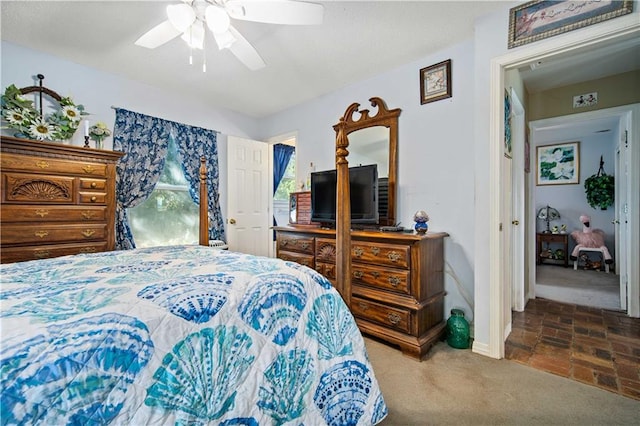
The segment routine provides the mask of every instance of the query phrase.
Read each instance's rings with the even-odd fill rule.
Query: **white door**
[[[511,89],[511,95],[513,115],[511,121],[512,128],[513,148],[511,166],[511,176],[512,186],[511,191],[512,209],[511,224],[512,238],[511,242],[512,290],[511,309],[520,312],[524,311],[526,303],[525,290],[525,174],[524,170],[525,158],[525,111],[515,91]]]
[[[262,256],[269,256],[269,251],[270,220],[269,203],[271,196],[269,185],[270,168],[268,154],[268,143],[229,136],[227,153],[227,210],[227,237],[230,250],[238,252]]]
[[[615,214],[614,222],[615,230],[615,268],[614,273],[618,273],[620,277],[620,307],[623,312],[627,310],[627,263],[628,237],[628,210],[627,183],[629,180],[628,129],[625,116],[620,121],[620,129],[621,136],[618,140],[618,144],[615,154]]]
[[[503,318],[503,327],[504,339],[505,341],[511,332],[512,310],[513,267],[513,260],[514,255],[513,246],[512,204],[507,201],[512,199],[512,159],[503,155],[502,162],[502,175],[504,179],[504,184],[501,195],[505,201],[501,203],[502,209],[503,225],[502,246],[503,244],[502,259],[507,259],[505,266],[502,271],[502,280],[504,284],[504,296],[502,300]]]

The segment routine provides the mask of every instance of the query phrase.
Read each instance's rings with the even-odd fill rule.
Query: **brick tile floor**
[[[627,317],[624,313],[551,301],[543,299],[533,299],[528,302],[524,312],[514,312],[512,318],[512,331],[506,342],[505,354],[506,358],[532,367],[598,387],[632,398],[640,400],[640,319]]]

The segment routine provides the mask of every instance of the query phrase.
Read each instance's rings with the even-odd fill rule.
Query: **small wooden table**
[[[541,264],[544,259],[551,260],[564,261],[564,267],[568,267],[568,261],[569,257],[568,248],[568,234],[541,233],[537,233],[536,239],[537,243],[537,264]],[[543,253],[542,246],[543,243],[547,243],[547,247],[550,244],[562,244],[564,251],[564,259],[558,259],[542,256]]]

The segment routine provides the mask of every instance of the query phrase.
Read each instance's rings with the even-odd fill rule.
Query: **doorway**
[[[592,30],[588,38],[568,37],[549,40],[537,48],[517,50],[491,60],[490,69],[489,105],[489,137],[491,141],[489,153],[489,213],[491,224],[500,225],[489,227],[489,259],[488,266],[489,288],[489,338],[487,348],[474,345],[474,350],[496,358],[504,357],[505,341],[504,324],[509,323],[511,312],[507,312],[503,309],[506,284],[504,277],[505,259],[509,262],[512,258],[503,256],[512,254],[512,247],[504,245],[501,235],[503,223],[511,220],[500,213],[506,211],[505,204],[510,204],[512,200],[503,195],[503,176],[500,169],[503,155],[504,114],[503,101],[505,72],[544,59],[563,58],[598,47],[609,46],[631,40],[638,40],[637,36],[640,31],[640,25],[630,21],[624,25],[604,24]],[[635,191],[629,191],[626,209],[626,217],[628,233],[625,245],[621,250],[627,250],[629,259],[636,259],[640,254],[640,195]],[[627,178],[629,182],[637,182],[640,177],[640,128],[639,111],[636,107],[633,112],[634,119],[629,124],[628,144],[630,165]],[[623,269],[628,285],[628,316],[640,317],[640,266],[635,262],[628,262]],[[532,239],[528,238],[528,264],[535,255],[535,250],[531,250]]]
[[[532,158],[538,146],[577,141],[580,149],[579,168],[580,179],[577,185],[536,186],[535,175],[531,179],[532,206],[528,209],[534,218],[540,210],[545,211],[547,205],[553,206],[559,217],[550,222],[552,226],[566,227],[564,233],[554,238],[566,238],[567,252],[550,243],[556,251],[562,250],[559,260],[538,260],[538,253],[531,267],[536,271],[531,283],[535,297],[589,307],[626,311],[626,283],[621,274],[627,261],[627,251],[618,249],[621,235],[627,235],[626,223],[619,224],[617,212],[624,203],[628,183],[623,170],[616,166],[620,153],[625,157],[624,147],[620,147],[621,135],[626,131],[625,116],[630,113],[629,107],[618,107],[530,122]],[[582,232],[584,225],[579,221],[583,215],[590,216],[590,232],[599,229],[604,233],[605,243],[614,258],[607,274],[604,259],[591,255],[586,263],[580,259],[574,267],[573,260],[568,259],[575,245],[571,233],[575,231]],[[601,163],[605,173],[615,176],[616,189],[622,196],[616,197],[616,204],[604,210],[592,208],[587,204],[584,193],[584,180],[597,172]],[[538,232],[544,231],[544,220],[537,220],[533,227]],[[568,267],[562,267],[565,259]],[[529,235],[534,240],[538,238],[534,235]]]

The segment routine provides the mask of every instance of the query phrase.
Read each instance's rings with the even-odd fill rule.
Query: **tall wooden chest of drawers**
[[[57,143],[26,140],[2,136],[1,142],[0,261],[4,263],[39,259],[81,253],[101,252],[113,250],[115,245],[115,165],[123,153],[70,146]]]
[[[361,331],[399,346],[403,353],[419,359],[444,335],[446,323],[444,319],[444,239],[448,233],[428,233],[424,235],[370,231],[353,231],[351,237],[351,299],[350,308]],[[294,261],[314,269],[335,283],[336,274],[335,257],[335,230],[276,227],[277,255],[281,259]]]

